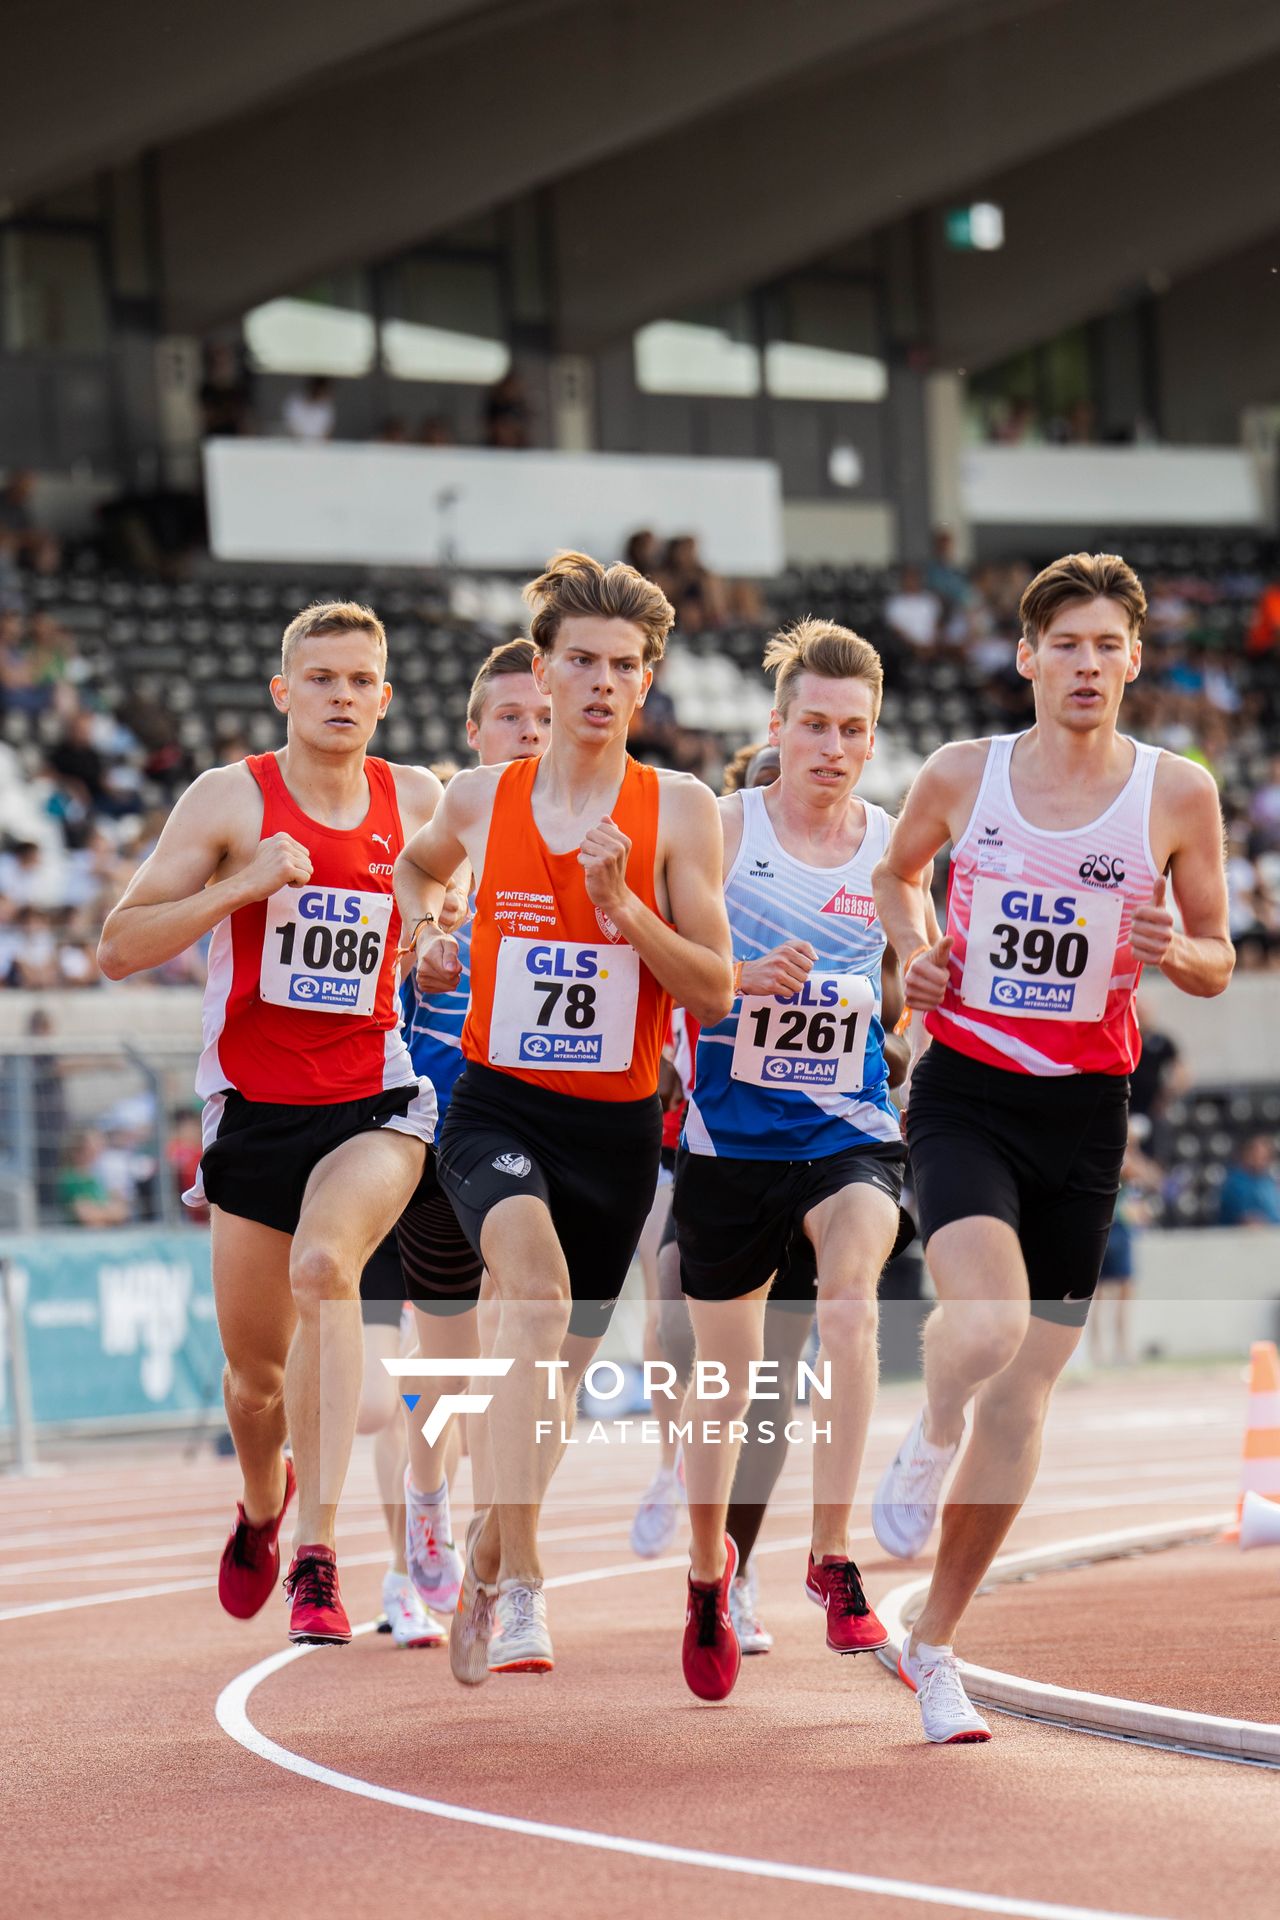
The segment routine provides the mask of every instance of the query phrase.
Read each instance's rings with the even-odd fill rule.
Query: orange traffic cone
[[[1246,1494],[1253,1493],[1280,1504],[1280,1354],[1275,1343],[1267,1341],[1252,1343],[1248,1408],[1242,1463],[1241,1488],[1235,1524],[1222,1535],[1223,1541],[1239,1541],[1240,1521]]]

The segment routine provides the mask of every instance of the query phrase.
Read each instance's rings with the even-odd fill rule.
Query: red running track
[[[0,1678],[4,1691],[6,1905],[16,1914],[91,1906],[98,1916],[255,1915],[302,1899],[331,1913],[387,1913],[440,1904],[490,1920],[607,1910],[612,1920],[681,1914],[893,1920],[930,1912],[1274,1920],[1280,1779],[1273,1771],[1193,1758],[996,1717],[990,1746],[934,1750],[921,1741],[914,1699],[872,1658],[841,1661],[823,1649],[821,1616],[802,1598],[808,1461],[794,1453],[761,1543],[761,1599],[776,1651],[750,1661],[725,1708],[698,1705],[680,1679],[681,1565],[632,1560],[626,1525],[651,1463],[640,1448],[571,1448],[544,1522],[558,1668],[550,1678],[508,1677],[469,1695],[451,1681],[444,1653],[403,1653],[369,1633],[346,1649],[290,1657],[251,1686],[237,1677],[286,1648],[283,1605],[242,1626],[218,1612],[212,1578],[235,1492],[234,1464],[207,1456],[187,1464],[174,1446],[102,1444],[70,1451],[58,1478],[0,1485]],[[1014,1547],[1226,1509],[1235,1494],[1244,1392],[1237,1371],[1065,1383],[1053,1412],[1038,1492],[1013,1534]],[[1179,1556],[1054,1576],[980,1599],[960,1650],[985,1663],[1090,1688],[1169,1698],[1161,1620],[1178,1625],[1183,1653],[1212,1672],[1222,1652],[1213,1610],[1186,1627],[1202,1588],[1217,1606],[1255,1605],[1256,1564],[1226,1548],[1174,1579],[1159,1577]],[[376,1613],[384,1537],[363,1442],[344,1505],[340,1552],[353,1621]],[[866,1533],[869,1490],[915,1408],[910,1388],[882,1392],[855,1526]],[[865,1536],[856,1545],[873,1599],[904,1576]],[[1114,1659],[1125,1590],[1137,1578],[1147,1627]],[[228,1725],[277,1751],[268,1759],[229,1736],[214,1716],[220,1694]],[[1262,1696],[1242,1683],[1239,1700],[1214,1698],[1215,1710],[1248,1713]]]

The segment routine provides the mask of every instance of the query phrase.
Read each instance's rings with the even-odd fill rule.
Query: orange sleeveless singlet
[[[619,1102],[645,1099],[654,1094],[672,999],[588,895],[577,850],[556,855],[545,844],[533,817],[532,798],[537,759],[511,762],[498,781],[472,930],[470,1007],[461,1039],[465,1058],[536,1085],[582,1099]],[[654,879],[659,809],[659,779],[655,770],[629,759],[611,818],[631,842],[626,882],[639,899],[658,913]]]

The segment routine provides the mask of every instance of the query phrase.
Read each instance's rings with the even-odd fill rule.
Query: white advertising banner
[[[211,548],[218,557],[233,560],[300,561],[502,569],[539,569],[554,549],[572,546],[608,560],[619,556],[630,533],[649,526],[663,538],[685,533],[696,535],[704,562],[716,571],[743,576],[774,575],[784,564],[780,475],[769,461],[443,448],[347,443],[301,445],[292,441],[230,438],[207,441],[204,456]]]

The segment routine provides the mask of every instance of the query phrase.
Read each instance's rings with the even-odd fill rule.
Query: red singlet
[[[203,1009],[204,1044],[195,1089],[204,1098],[232,1088],[251,1101],[295,1105],[330,1105],[413,1084],[417,1077],[400,1031],[395,956],[401,926],[392,895],[392,868],[405,842],[392,774],[385,760],[365,759],[371,805],[361,825],[348,831],[325,826],[303,813],[287,789],[275,753],[244,761],[263,794],[262,840],[284,830],[308,848],[313,864],[312,880],[236,910],[213,931]]]

